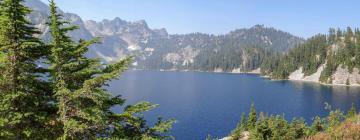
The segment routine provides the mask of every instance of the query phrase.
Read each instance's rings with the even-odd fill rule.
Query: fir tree
[[[97,38],[89,41],[81,40],[79,42],[75,42],[66,34],[70,31],[77,29],[77,26],[68,26],[66,21],[62,21],[61,15],[57,13],[57,9],[54,0],[50,0],[50,7],[51,12],[50,21],[50,31],[52,36],[51,47],[51,54],[49,57],[49,61],[51,72],[51,77],[54,87],[53,91],[57,99],[58,111],[58,120],[62,126],[63,130],[62,139],[94,139],[99,133],[107,128],[107,112],[110,106],[106,106],[106,102],[110,99],[111,95],[102,88],[106,82],[117,77],[120,73],[125,70],[127,65],[130,61],[130,59],[126,59],[117,63],[105,66],[102,66],[98,60],[86,58],[84,54],[87,52],[89,46],[97,42]]]
[[[336,40],[336,29],[332,28],[330,28],[329,31],[328,40],[330,43],[334,43]]]
[[[51,130],[54,119],[50,116],[54,113],[54,109],[50,102],[51,96],[49,91],[48,83],[40,79],[40,77],[46,70],[38,66],[42,57],[46,54],[47,50],[42,44],[40,40],[34,36],[39,33],[29,22],[25,16],[31,12],[31,10],[23,5],[23,0],[2,0],[0,3],[0,59],[1,63],[0,68],[1,75],[0,80],[0,139],[36,139],[49,137],[54,130]]]
[[[247,126],[246,115],[245,113],[242,113],[240,125],[244,130],[247,130]]]
[[[312,124],[310,128],[310,134],[307,135],[314,135],[319,132],[323,131],[325,129],[323,125],[322,119],[318,116],[317,115],[314,119]]]
[[[337,41],[342,41],[343,34],[342,30],[338,28],[336,33],[336,37]]]
[[[164,121],[160,118],[154,127],[147,126],[145,120],[142,116],[143,112],[149,111],[157,106],[146,102],[126,107],[123,113],[119,114],[110,111],[110,108],[117,105],[123,105],[124,101],[120,96],[113,97],[110,93],[105,90],[106,83],[118,77],[120,73],[126,70],[128,65],[132,60],[132,56],[118,62],[109,65],[103,64],[97,59],[91,59],[84,56],[87,51],[89,46],[98,42],[97,38],[88,41],[82,40],[75,42],[66,34],[78,28],[75,26],[69,26],[66,22],[62,20],[62,16],[57,13],[57,9],[54,0],[50,0],[50,5],[51,9],[50,26],[52,38],[51,47],[51,54],[49,57],[49,61],[51,72],[51,78],[58,108],[58,120],[63,131],[60,139],[92,139],[101,138],[124,139],[163,139],[168,137],[163,135],[172,127],[173,120],[168,120]]]
[[[257,118],[256,110],[254,105],[252,102],[251,106],[248,118],[248,124],[247,122],[248,126],[248,129],[250,129],[254,128],[256,124]]]
[[[356,108],[354,103],[352,103],[352,106],[347,113],[347,117],[349,118],[354,117],[357,113]]]

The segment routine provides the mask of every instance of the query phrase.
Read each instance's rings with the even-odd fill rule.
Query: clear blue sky
[[[57,0],[59,7],[66,12],[76,13],[86,20],[94,20],[99,21],[103,19],[112,19],[116,17],[130,21],[145,19],[151,28],[166,28],[169,33],[178,33],[180,34],[194,32],[199,32],[217,34],[223,34],[238,28],[250,27],[256,24],[262,24],[280,29],[302,37],[309,37],[317,33],[326,33],[329,27],[339,27],[344,28],[347,26],[356,27],[360,27],[360,0]]]

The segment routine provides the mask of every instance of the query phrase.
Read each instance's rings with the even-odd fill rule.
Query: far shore
[[[260,77],[268,79],[274,81],[296,81],[310,83],[314,83],[319,84],[325,86],[333,86],[350,87],[360,87],[360,84],[354,84],[350,85],[342,84],[329,84],[323,83],[319,81],[312,81],[301,79],[271,79],[271,77],[267,75],[261,75],[261,73],[257,71],[256,72],[252,71],[248,72],[228,72],[224,71],[220,72],[210,71],[192,70],[187,70],[169,69],[165,70],[165,69],[156,70],[148,69],[131,69],[129,70],[138,71],[151,71],[168,72],[192,72],[207,73],[230,74],[251,74],[260,76]]]

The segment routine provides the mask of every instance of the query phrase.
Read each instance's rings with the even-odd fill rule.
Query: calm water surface
[[[166,72],[144,71],[128,71],[121,76],[120,80],[113,81],[109,90],[117,95],[121,95],[127,100],[126,104],[132,104],[145,100],[160,105],[157,109],[145,114],[150,123],[154,123],[159,115],[165,118],[174,118],[178,121],[174,126],[171,133],[178,140],[204,140],[209,133],[214,137],[224,137],[235,127],[240,118],[242,112],[248,113],[251,103],[254,102],[257,110],[274,114],[285,114],[285,117],[289,120],[294,117],[302,117],[309,122],[316,115],[323,116],[327,115],[328,111],[324,109],[324,103],[327,102],[334,107],[347,111],[353,102],[360,109],[360,87],[324,86],[315,83],[311,83],[288,81],[271,81],[254,75],[244,74],[221,74],[209,73],[187,72]],[[114,111],[121,112],[122,108],[115,108]]]

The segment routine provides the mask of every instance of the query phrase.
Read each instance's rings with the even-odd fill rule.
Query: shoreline
[[[252,72],[254,71],[246,72],[223,72],[209,71],[191,70],[180,70],[172,69],[168,70],[162,69],[158,70],[146,69],[130,69],[128,70],[137,71],[149,71],[166,72],[193,72],[206,73],[223,74],[247,74],[256,75],[260,77],[265,78],[272,81],[288,81],[299,82],[312,83],[319,84],[325,86],[331,86],[348,87],[360,87],[360,84],[354,84],[350,85],[342,84],[329,84],[323,83],[319,81],[314,81],[302,79],[272,79],[270,76],[266,75],[261,75],[261,73],[259,72]]]
[[[350,87],[360,87],[360,84],[354,84],[350,85],[342,84],[328,84],[318,81],[303,80],[299,80],[295,79],[297,80],[293,79],[286,79],[284,80],[291,81],[305,82],[308,83],[315,83],[325,86],[335,86]]]
[[[296,79],[272,79],[268,76],[260,76],[266,78],[272,81],[289,81],[296,82],[311,83],[318,84],[324,86],[332,86],[347,87],[360,87],[360,84],[354,84],[350,85],[342,84],[329,84],[323,83],[319,81],[302,80]]]
[[[266,78],[266,76],[261,76],[261,73],[253,72],[221,72],[209,71],[193,70],[166,70],[162,69],[158,70],[150,69],[130,69],[128,70],[137,71],[150,71],[165,72],[192,72],[207,73],[222,74],[247,74],[260,75],[258,76]]]

